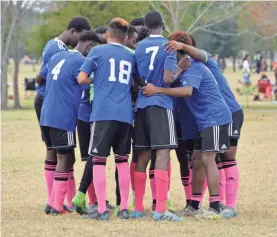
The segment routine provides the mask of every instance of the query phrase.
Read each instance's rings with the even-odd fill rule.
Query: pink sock
[[[146,180],[146,173],[143,173],[135,171],[134,174],[135,193],[135,203],[136,205],[135,210],[136,210],[140,212],[144,211],[144,207],[143,200],[145,192]]]
[[[98,211],[99,213],[103,213],[107,210],[106,203],[106,165],[105,167],[107,157],[101,157],[93,156],[93,181],[96,195],[97,199],[98,207]]]
[[[118,170],[118,177],[120,193],[121,200],[120,203],[120,210],[128,209],[129,188],[130,186],[130,175],[128,161],[128,156],[123,156],[115,155],[116,165],[116,166]]]
[[[207,179],[206,177],[203,185],[202,194],[201,206],[202,205],[205,195],[205,194],[206,191],[208,186]]]
[[[166,209],[166,201],[167,197],[168,187],[169,178],[168,171],[160,170],[155,169],[154,174],[154,176],[156,184],[156,211],[159,213],[161,213],[165,211]]]
[[[51,207],[53,207],[54,203],[55,195],[55,181],[53,184],[51,195],[48,201],[48,205]]]
[[[51,194],[54,181],[54,177],[57,161],[51,161],[45,160],[44,174],[47,188],[48,200],[47,202],[49,205]]]
[[[92,181],[87,191],[88,192],[89,202],[90,205],[94,205],[94,204],[97,200],[94,187],[93,181]]]
[[[63,210],[63,204],[65,197],[67,189],[68,183],[68,176],[69,174],[65,172],[55,172],[54,189],[54,202],[52,207],[57,211],[60,212],[64,211]]]
[[[72,202],[72,200],[76,193],[76,187],[74,175],[74,169],[71,169],[70,173],[69,171],[68,184],[66,196],[67,204],[69,208],[72,208],[73,207]]]
[[[235,160],[232,161],[224,162],[225,171],[226,181],[226,206],[234,208],[238,207],[237,206],[237,200],[239,184],[239,173],[237,165]]]
[[[171,172],[172,168],[171,163],[169,163],[168,170],[168,186],[167,199],[169,199],[170,186],[171,182]]]
[[[130,172],[131,186],[133,193],[135,191],[134,182],[134,174],[136,166],[136,163],[135,162],[131,162],[130,167]]]
[[[225,192],[226,184],[225,171],[224,171],[222,163],[221,162],[217,164],[219,172],[220,178],[220,204],[225,205]]]
[[[150,181],[150,185],[152,194],[152,200],[156,200],[156,185],[154,177],[151,177]]]

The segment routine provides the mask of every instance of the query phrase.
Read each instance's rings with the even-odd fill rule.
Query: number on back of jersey
[[[65,59],[61,60],[52,70],[51,73],[53,76],[53,78],[51,79],[56,80],[57,80],[61,69],[65,61]]]

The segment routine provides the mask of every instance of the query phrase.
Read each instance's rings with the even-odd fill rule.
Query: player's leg
[[[147,124],[146,112],[146,108],[142,109],[138,109],[136,113],[135,121],[134,126],[134,146],[138,153],[138,158],[134,174],[135,201],[135,209],[132,216],[134,218],[139,218],[144,216],[144,205],[143,201],[145,192],[146,180],[147,176],[146,173],[146,169],[150,159],[151,155],[149,135],[149,130]]]
[[[106,165],[107,157],[109,156],[112,145],[116,132],[116,128],[114,125],[115,121],[98,121],[91,124],[91,136],[89,149],[89,153],[92,157],[93,167],[93,181],[96,195],[97,199],[98,209],[97,211],[88,215],[87,218],[105,220],[109,220],[109,215],[106,204]]]
[[[116,189],[116,206],[113,213],[114,217],[117,217],[120,210],[121,197],[120,194],[119,182],[118,177],[118,170],[119,169],[115,168],[115,173]]]
[[[138,151],[134,146],[133,144],[132,146],[132,160],[130,164],[130,173],[131,185],[133,200],[133,209],[135,206],[135,191],[134,180],[134,176],[136,165],[138,158]]]
[[[221,158],[221,154],[217,154],[216,159],[216,163],[218,168],[220,179],[220,200],[221,208],[224,208],[225,204],[225,196],[226,180],[225,173]]]
[[[223,211],[223,215],[226,217],[232,217],[237,215],[237,200],[239,184],[239,173],[236,158],[237,147],[238,143],[238,139],[240,138],[241,128],[243,123],[244,117],[243,111],[241,110],[234,113],[232,117],[233,123],[229,125],[230,147],[230,151],[224,153],[221,156],[223,163],[223,167],[225,172],[226,180],[226,205],[229,210],[231,210],[231,214],[226,214],[227,211]]]
[[[169,185],[169,170],[168,172],[170,161],[170,149],[173,149],[177,147],[177,139],[173,117],[172,111],[161,107],[155,106],[146,107],[147,111],[147,119],[149,126],[150,132],[150,136],[151,148],[156,150],[156,160],[155,167],[154,176],[156,187],[156,210],[153,216],[155,220],[168,220],[177,221],[182,219],[167,210],[166,205],[168,191]]]
[[[89,202],[90,206],[94,206],[95,202],[97,201],[96,198],[94,187],[92,181],[92,160],[89,156],[88,152],[90,137],[90,123],[85,122],[78,119],[77,123],[77,127],[79,143],[80,150],[81,156],[81,160],[86,162],[84,170],[82,177],[77,194],[74,197],[72,201],[73,205],[76,207],[76,211],[81,214],[84,214],[86,211],[86,193],[88,190]]]
[[[151,152],[151,159],[149,171],[149,175],[150,185],[152,196],[152,211],[155,211],[156,207],[156,186],[154,176],[155,165],[156,159],[156,152],[157,151],[153,150]]]
[[[44,211],[45,211],[46,214],[49,214],[51,210],[52,206],[51,195],[53,187],[55,170],[56,170],[57,161],[57,157],[56,150],[52,148],[52,143],[50,135],[49,127],[41,127],[42,135],[44,138],[44,139],[46,146],[46,157],[44,169],[44,175],[46,183],[48,199],[47,202],[47,204]]]
[[[70,164],[71,168],[69,173],[68,182],[67,192],[66,195],[67,205],[70,211],[76,211],[76,208],[74,208],[72,203],[73,199],[76,194],[76,186],[74,174],[74,165],[76,160],[75,156],[75,152],[74,149],[71,155],[70,161],[72,162]]]
[[[129,195],[130,179],[130,174],[129,170],[128,159],[131,148],[131,144],[132,128],[131,124],[121,122],[117,122],[117,130],[113,144],[113,146],[115,157],[116,168],[118,172],[118,179],[117,181],[119,192],[120,206],[120,210],[118,216],[122,219],[129,219],[128,204]]]
[[[50,128],[50,135],[53,146],[57,151],[57,163],[54,181],[54,195],[53,194],[54,199],[53,206],[52,204],[51,214],[56,215],[63,214],[67,214],[68,212],[64,210],[63,204],[69,185],[71,185],[69,181],[69,173],[72,168],[75,161],[74,150],[75,145],[76,147],[76,138],[75,133],[59,129],[54,128]]]

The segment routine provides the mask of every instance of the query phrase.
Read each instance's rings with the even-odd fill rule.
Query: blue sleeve
[[[40,73],[39,73],[41,77],[43,77],[46,81],[48,70],[48,64],[46,64],[43,68],[42,66]]]
[[[81,71],[87,73],[89,75],[91,75],[93,71],[97,68],[97,54],[94,48],[93,48],[88,55],[81,67],[79,71]]]
[[[177,66],[177,56],[176,52],[172,53],[167,53],[167,54],[164,65],[164,69],[166,70],[175,71]]]
[[[191,86],[197,89],[199,89],[202,79],[202,74],[200,70],[200,68],[190,68],[190,70],[188,70],[182,75],[180,80],[183,87],[184,86]]]

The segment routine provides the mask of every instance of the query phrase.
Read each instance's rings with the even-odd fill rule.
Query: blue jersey
[[[80,104],[83,86],[78,84],[77,79],[79,70],[85,59],[85,57],[75,50],[69,50],[67,51],[59,52],[51,58],[47,66],[42,71],[42,75],[47,75],[45,95],[41,113],[40,124],[43,126],[47,126],[64,130],[69,131],[75,131],[78,113],[78,109]]]
[[[58,38],[54,38],[56,39],[49,40],[43,50],[41,70],[42,71],[43,69],[48,63],[51,57],[58,52],[65,50],[67,50],[67,46],[60,40]],[[45,91],[46,82],[45,81],[40,85],[38,85],[36,89],[38,94],[44,97]]]
[[[90,121],[99,121],[112,120],[124,122],[131,124],[133,124],[132,104],[131,97],[131,87],[133,76],[136,72],[135,68],[135,58],[134,53],[124,47],[122,44],[110,43],[105,45],[101,45],[93,48],[90,52],[80,70],[90,75],[94,71],[94,95],[92,112],[90,117]]]
[[[177,105],[178,110],[176,110],[177,115],[178,113],[178,118],[180,123],[182,134],[182,138],[185,140],[193,139],[197,137],[198,135],[198,127],[195,119],[193,115],[188,106],[185,98],[177,97],[176,96],[175,103],[176,107]],[[175,106],[174,109],[175,111]]]
[[[232,115],[230,110],[222,96],[216,81],[214,77],[207,67],[203,63],[192,60],[191,66],[184,72],[180,76],[182,86],[192,86],[193,90],[192,95],[186,98],[187,103],[189,108],[194,116],[198,126],[198,130],[201,131],[209,127],[222,125],[232,123]]]
[[[162,36],[156,35],[150,35],[149,37],[143,40],[139,43],[137,45],[135,53],[138,70],[140,77],[144,77],[147,83],[151,83],[158,87],[162,87],[169,88],[171,85],[164,83],[164,70],[176,71],[175,70],[177,66],[176,53],[171,54],[166,52],[164,49],[164,45],[168,40]],[[137,98],[136,108],[143,108],[154,105],[173,110],[173,98],[170,96],[162,94],[158,94],[148,97],[143,95],[142,90],[140,90]]]
[[[81,102],[79,106],[78,113],[78,120],[84,121],[85,122],[89,122],[90,118],[91,111],[92,107],[90,101],[90,87],[88,84],[85,89],[82,92]]]
[[[207,68],[211,71],[217,82],[221,93],[227,104],[232,113],[237,111],[241,110],[241,107],[235,98],[224,75],[222,71],[219,67],[217,63],[212,57],[212,55],[204,51],[207,55],[207,59],[205,63],[204,63]]]

